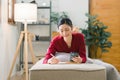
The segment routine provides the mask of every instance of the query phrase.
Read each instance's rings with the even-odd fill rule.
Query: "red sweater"
[[[43,62],[44,64],[47,63],[48,59],[49,59],[53,56],[49,55],[51,54],[55,55],[56,52],[64,52],[68,53],[73,52],[78,52],[80,56],[82,59],[82,63],[85,63],[86,61],[86,54],[85,43],[83,34],[79,33],[73,33],[72,36],[72,40],[70,49],[69,47],[68,47],[62,36],[58,36],[53,39],[50,43],[50,45],[47,51],[45,58]]]

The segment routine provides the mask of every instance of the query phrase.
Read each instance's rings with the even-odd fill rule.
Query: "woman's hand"
[[[82,58],[80,56],[72,58],[72,60],[76,63],[82,63]]]
[[[53,57],[47,61],[49,62],[47,63],[52,64],[58,64],[59,62],[59,60],[55,57]]]

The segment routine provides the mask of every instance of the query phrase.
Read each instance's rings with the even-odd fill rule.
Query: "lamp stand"
[[[24,64],[25,66],[24,65],[25,71],[26,75],[25,73],[26,79],[24,80],[28,80],[28,45],[29,43],[30,53],[31,51],[32,60],[33,64],[35,64],[37,59],[36,58],[34,54],[32,44],[32,40],[33,34],[29,33],[27,30],[27,21],[25,21],[24,26],[24,31],[21,32],[19,40],[17,46],[16,51],[14,55],[13,61],[11,66],[7,80],[10,80],[10,77],[15,64],[15,62],[19,53],[20,47],[24,37],[25,42],[24,40]]]

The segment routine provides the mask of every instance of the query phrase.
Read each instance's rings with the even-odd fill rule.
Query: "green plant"
[[[68,12],[51,12],[51,21],[52,23],[57,24],[58,20],[61,18],[68,18],[69,17],[67,13]]]
[[[111,36],[111,33],[105,30],[109,27],[105,25],[97,19],[97,15],[92,15],[86,14],[87,18],[88,16],[88,21],[85,22],[89,25],[88,26],[87,29],[81,29],[83,34],[85,35],[86,45],[88,45],[89,55],[89,57],[95,58],[99,58],[103,55],[101,54],[109,51],[108,48],[111,48],[112,44],[112,42],[107,39]],[[100,56],[97,56],[98,49],[100,49],[101,53],[100,52]],[[93,54],[95,55],[92,55]]]

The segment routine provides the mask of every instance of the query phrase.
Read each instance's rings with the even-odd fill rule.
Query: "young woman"
[[[85,43],[83,34],[79,33],[73,33],[72,30],[73,27],[72,22],[69,18],[62,18],[58,23],[58,28],[60,35],[59,35],[53,39],[50,43],[50,45],[48,49],[44,60],[43,61],[44,65],[46,63],[52,64],[56,64],[60,62],[60,60],[54,56],[57,54],[55,53],[59,52],[59,54],[64,52],[64,53],[69,54],[72,52],[78,53],[79,55],[79,56],[72,58],[72,61],[76,63],[85,63],[86,61],[86,54]]]

